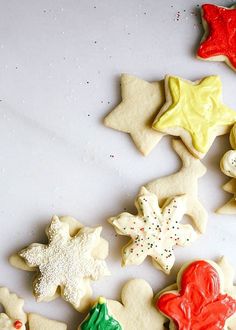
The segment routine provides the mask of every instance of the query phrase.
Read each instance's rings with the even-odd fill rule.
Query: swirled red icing
[[[180,289],[179,293],[163,293],[158,300],[156,305],[159,310],[169,318],[172,319],[178,330],[223,330],[226,320],[236,312],[236,300],[226,294],[220,294],[220,278],[216,269],[208,262],[201,260],[192,263],[183,271],[180,284],[181,289]]]
[[[223,55],[223,56],[227,57],[233,67],[236,68],[236,9],[230,9],[210,4],[206,4],[202,6],[203,14],[203,18],[207,23],[209,31],[209,35],[207,36],[206,40],[202,42],[198,50],[197,55],[202,58],[206,59],[211,57]]]

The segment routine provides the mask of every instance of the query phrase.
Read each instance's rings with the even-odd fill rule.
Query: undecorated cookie
[[[168,274],[170,271],[175,261],[175,258],[173,250],[176,245],[185,246],[190,244],[198,237],[192,226],[188,224],[181,224],[180,222],[183,216],[186,212],[186,200],[185,196],[177,196],[168,199],[161,209],[159,206],[157,197],[154,193],[150,193],[144,186],[140,192],[135,203],[138,212],[136,216],[126,212],[124,212],[115,217],[111,217],[108,221],[113,225],[117,233],[121,235],[129,236],[131,239],[128,243],[122,250],[122,265],[139,265],[144,261],[147,256],[151,256],[153,265],[157,268]]]
[[[228,272],[228,265],[224,258],[219,265],[211,261],[205,260],[199,260],[184,264],[179,273],[177,279],[177,288],[170,291],[168,289],[161,292],[157,299],[156,305],[158,310],[170,319],[170,330],[198,330],[202,329],[213,330],[235,330],[236,303],[235,296],[235,287],[232,291],[233,286],[231,273]]]
[[[29,330],[65,330],[67,329],[67,325],[63,323],[54,320],[50,320],[40,315],[32,313],[28,313]]]
[[[173,174],[164,177],[158,178],[146,184],[145,187],[151,192],[156,194],[158,198],[159,203],[162,208],[167,199],[173,196],[185,195],[186,201],[186,215],[189,215],[193,221],[196,228],[200,233],[204,233],[206,230],[208,215],[205,209],[198,199],[198,179],[203,176],[206,172],[206,168],[199,159],[195,158],[186,148],[183,143],[179,140],[175,139],[176,140],[172,140],[172,144],[173,148],[179,156],[182,162],[182,166],[180,170]]]
[[[153,297],[153,291],[149,284],[145,280],[141,279],[134,279],[127,282],[122,289],[121,294],[121,302],[116,301],[112,300],[108,300],[108,309],[111,314],[119,321],[123,330],[164,330],[164,324],[167,319],[160,314],[155,308]]]
[[[166,102],[161,109],[156,118],[153,124],[153,128],[160,132],[180,137],[187,147],[196,158],[203,158],[210,148],[215,138],[220,135],[228,133],[236,120],[236,112],[225,106],[222,102],[222,84],[219,76],[210,76],[206,77],[201,80],[193,82],[174,76],[165,76],[165,86]]]
[[[27,268],[22,266],[22,259],[29,268],[37,269],[37,275],[33,283],[34,295],[38,301],[47,301],[53,299],[59,294],[67,301],[73,305],[75,309],[82,311],[89,306],[92,293],[90,282],[97,280],[103,276],[110,274],[104,260],[108,253],[108,243],[100,237],[102,227],[92,228],[84,227],[74,219],[70,217],[65,217],[59,218],[55,215],[46,230],[49,243],[47,245],[36,243],[32,244],[18,253],[18,259],[14,256],[9,260],[13,265],[19,268]],[[17,260],[20,260],[19,264]]]
[[[104,124],[108,127],[124,132],[129,133],[140,152],[145,155],[148,155],[161,139],[165,135],[152,129],[152,123],[158,112],[165,100],[164,93],[164,85],[163,81],[150,83],[133,76],[124,73],[121,77],[121,86],[122,102],[105,117]]]
[[[236,44],[235,40],[236,22],[236,4],[230,8],[219,6],[212,4],[204,4],[202,7],[202,20],[205,33],[202,40],[199,48],[197,52],[197,57],[202,60],[219,61],[223,61],[230,67],[234,70],[236,70]]]

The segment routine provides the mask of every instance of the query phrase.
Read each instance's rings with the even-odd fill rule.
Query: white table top
[[[174,1],[166,0],[102,0],[43,0],[1,1],[0,8],[0,195],[1,234],[0,253],[0,284],[8,287],[25,298],[27,311],[33,311],[67,322],[70,330],[76,328],[82,316],[61,299],[48,303],[36,303],[31,292],[31,274],[12,268],[7,261],[9,255],[30,243],[45,241],[44,229],[53,214],[74,216],[83,223],[90,226],[100,224],[104,226],[103,235],[110,243],[110,253],[108,264],[113,275],[94,284],[94,296],[101,295],[111,298],[117,298],[122,284],[131,277],[141,277],[149,281],[155,292],[173,282],[175,274],[182,262],[195,258],[215,258],[226,254],[236,270],[235,247],[236,220],[234,216],[218,216],[213,211],[231,197],[220,188],[229,179],[220,172],[219,162],[224,152],[230,148],[227,137],[218,138],[203,162],[208,167],[208,173],[199,180],[199,196],[209,213],[208,233],[200,237],[190,248],[175,248],[177,260],[172,275],[168,277],[153,268],[148,259],[139,267],[120,268],[120,248],[128,239],[115,236],[115,232],[106,220],[109,216],[119,214],[125,207],[129,212],[134,211],[133,201],[140,186],[154,178],[179,170],[180,162],[170,146],[170,138],[164,138],[148,157],[144,158],[137,150],[128,135],[106,128],[102,124],[102,118],[120,101],[119,75],[124,72],[138,76],[149,81],[160,80],[168,73],[194,80],[210,74],[219,74],[223,82],[224,102],[230,106],[236,108],[235,93],[236,74],[224,64],[199,61],[193,56],[202,34],[198,5],[205,1],[185,0]],[[217,4],[230,5],[234,1],[213,1]]]

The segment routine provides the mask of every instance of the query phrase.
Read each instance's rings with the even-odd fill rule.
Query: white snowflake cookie
[[[104,260],[107,256],[108,252],[108,243],[100,237],[102,227],[98,227],[94,228],[84,227],[71,217],[65,217],[59,218],[55,215],[52,219],[51,224],[47,227],[46,232],[49,241],[47,245],[35,243],[22,250],[17,254],[25,262],[20,264],[13,261],[17,258],[10,260],[13,265],[24,269],[31,268],[37,271],[37,274],[33,284],[34,295],[38,301],[47,301],[55,298],[58,293],[67,301],[73,305],[78,311],[83,311],[89,304],[89,300],[92,294],[90,282],[95,281],[106,275],[110,274]]]
[[[162,209],[158,206],[158,200],[156,195],[149,192],[146,188],[142,187],[135,204],[138,211],[138,215],[133,215],[125,212],[108,220],[115,228],[116,232],[121,235],[131,236],[131,241],[122,249],[122,265],[138,265],[142,263],[147,256],[151,256],[152,260],[154,266],[168,274],[170,271],[175,261],[175,257],[173,251],[174,246],[178,245],[183,246],[190,244],[197,238],[197,234],[191,225],[187,224],[179,224],[186,211],[186,199],[185,195],[172,198],[167,200]]]

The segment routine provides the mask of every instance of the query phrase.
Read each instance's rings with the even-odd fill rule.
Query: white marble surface
[[[236,221],[234,216],[218,216],[213,211],[230,197],[219,187],[228,180],[219,170],[219,159],[229,147],[227,137],[217,139],[204,161],[209,171],[199,182],[200,199],[209,212],[209,223],[207,233],[188,249],[176,248],[177,263],[170,278],[153,268],[148,260],[142,266],[120,269],[119,249],[126,239],[116,238],[113,230],[106,220],[110,215],[115,215],[124,209],[134,211],[133,200],[140,186],[153,178],[171,173],[179,168],[180,163],[170,146],[170,138],[164,138],[147,159],[141,156],[128,136],[104,127],[101,119],[120,101],[119,74],[125,72],[139,76],[149,81],[162,79],[166,73],[177,74],[189,79],[197,79],[210,74],[218,74],[222,77],[225,103],[236,109],[235,91],[236,75],[222,63],[205,63],[194,58],[194,52],[202,34],[198,6],[204,1],[136,0],[40,0],[6,0],[0,2],[0,207],[1,224],[0,257],[0,283],[26,298],[26,310],[40,312],[49,317],[65,321],[69,324],[69,329],[75,329],[82,317],[66,303],[59,299],[51,303],[36,304],[30,290],[32,275],[12,268],[6,259],[13,252],[32,242],[45,241],[44,228],[53,214],[71,214],[87,225],[103,224],[104,228],[103,236],[110,241],[110,256],[108,262],[113,276],[94,284],[95,296],[100,294],[113,298],[117,298],[122,284],[131,277],[143,277],[150,282],[155,291],[172,282],[179,265],[184,261],[193,258],[214,258],[223,254],[227,255],[235,268],[236,235]],[[221,0],[213,3],[228,5],[234,2]]]

